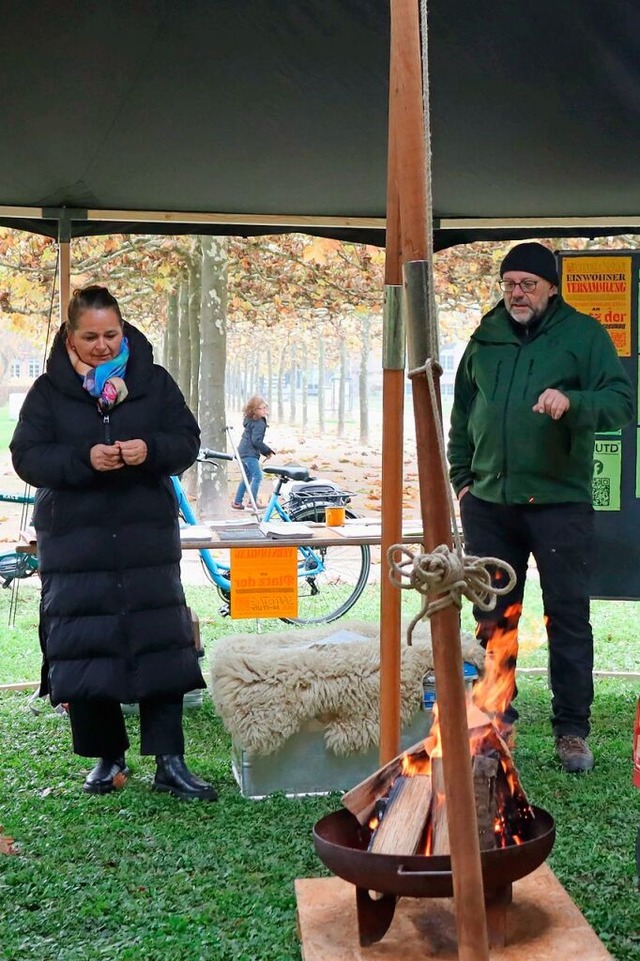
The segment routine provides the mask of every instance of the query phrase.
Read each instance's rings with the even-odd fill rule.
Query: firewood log
[[[420,741],[396,757],[344,794],[341,802],[358,820],[360,824],[366,824],[374,813],[376,801],[387,796],[393,783],[401,772],[403,758],[407,755],[416,760],[422,760],[427,758],[424,741]]]
[[[374,853],[393,855],[412,855],[417,852],[426,827],[432,796],[431,776],[418,774],[411,776],[398,776],[390,793],[380,825],[374,832],[368,849]]]
[[[431,758],[431,763],[433,798],[431,810],[432,841],[431,850],[431,855],[450,855],[449,829],[447,815],[442,758]]]

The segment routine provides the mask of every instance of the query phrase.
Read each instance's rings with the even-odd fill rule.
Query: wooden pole
[[[404,328],[401,311],[401,273],[395,125],[396,101],[390,97],[389,118],[385,275],[385,302],[383,336],[383,393],[381,558],[380,617],[380,736],[379,755],[381,767],[399,754],[401,738],[401,703],[400,686],[401,664],[401,592],[389,581],[388,547],[401,541],[402,523],[404,402],[405,379],[404,372],[405,346]],[[395,51],[392,45],[390,53],[390,88],[395,82]]]
[[[459,961],[489,961],[489,951],[466,715],[458,612],[453,606],[436,614],[430,622],[443,751],[443,767],[451,848],[451,856]],[[391,42],[394,76],[389,95],[397,104],[389,113],[394,118],[392,132],[402,178],[398,186],[401,259],[405,266],[411,261],[426,261],[428,250],[427,240],[424,123],[419,13],[417,0],[391,0]],[[433,405],[425,375],[412,377],[420,497],[425,549],[429,551],[440,544],[451,544],[451,521],[434,417]],[[427,358],[422,351],[429,320],[428,307],[429,298],[424,296],[424,317],[407,314],[407,333],[410,371],[424,365]]]

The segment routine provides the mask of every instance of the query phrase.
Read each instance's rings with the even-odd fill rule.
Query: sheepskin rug
[[[339,755],[365,751],[379,743],[379,625],[353,619],[332,625],[301,629],[294,628],[272,633],[240,633],[219,639],[213,652],[211,674],[213,700],[218,713],[234,741],[249,754],[267,755],[276,751],[312,718],[323,723],[326,747]],[[433,666],[429,624],[421,621],[414,632],[412,647],[403,642],[401,661],[401,719],[404,726],[420,708],[423,690],[422,678]],[[472,635],[462,634],[462,658],[482,671],[485,653]]]

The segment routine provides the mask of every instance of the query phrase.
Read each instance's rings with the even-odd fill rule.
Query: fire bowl
[[[345,808],[325,816],[314,826],[313,835],[316,851],[326,867],[336,875],[362,889],[373,890],[398,897],[453,897],[453,888],[450,856],[404,856],[377,854],[366,851],[372,832],[364,826]],[[505,886],[533,872],[548,857],[555,839],[555,823],[550,814],[541,808],[532,807],[533,815],[527,826],[527,836],[520,844],[481,852],[481,865],[485,894]]]

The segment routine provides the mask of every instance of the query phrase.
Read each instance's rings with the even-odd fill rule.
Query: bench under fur
[[[213,700],[218,713],[234,741],[249,754],[267,755],[275,752],[311,719],[322,722],[326,747],[339,755],[365,751],[379,743],[379,625],[371,622],[342,620],[337,624],[301,629],[292,628],[272,633],[239,633],[219,639],[213,652],[211,674]],[[412,646],[402,643],[401,694],[401,720],[403,725],[409,722],[421,707],[423,677],[433,666],[428,623],[421,622],[414,632]],[[462,638],[462,658],[482,671],[485,653],[472,635],[464,634]],[[332,643],[326,639],[346,631],[364,637]]]

